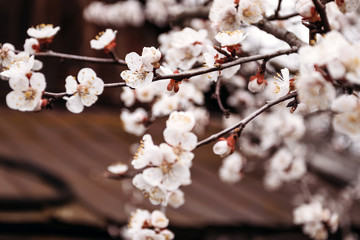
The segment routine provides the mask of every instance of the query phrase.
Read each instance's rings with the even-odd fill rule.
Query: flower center
[[[87,86],[85,86],[81,84],[79,84],[77,88],[77,91],[80,96],[84,96],[89,95],[89,87]]]
[[[30,87],[28,90],[24,91],[24,93],[25,99],[29,101],[30,100],[34,100],[36,96],[37,91],[33,88]]]
[[[172,171],[172,164],[170,164],[165,161],[164,160],[161,166],[161,169],[164,174],[167,174]]]

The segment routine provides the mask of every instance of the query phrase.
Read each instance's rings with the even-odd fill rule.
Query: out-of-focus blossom
[[[132,114],[128,109],[123,109],[123,110],[120,115],[120,118],[123,124],[123,127],[126,132],[133,134],[137,136],[141,136],[146,130],[146,128],[145,124],[147,123],[148,119],[148,115],[144,108],[137,108]]]
[[[242,171],[246,162],[246,159],[237,152],[234,152],[233,154],[223,159],[222,165],[221,166],[219,170],[219,176],[222,181],[228,183],[232,184],[237,182],[241,180],[243,176],[243,175]]]
[[[95,38],[90,41],[91,48],[98,50],[102,50],[103,49],[107,52],[113,50],[116,45],[115,40],[117,31],[115,29],[115,31],[111,29],[106,29],[106,31],[104,32],[100,32]]]
[[[60,30],[60,27],[56,27],[54,28],[52,24],[41,24],[34,27],[32,27],[27,30],[27,34],[31,37],[38,39],[40,42],[45,41],[51,42],[56,33]]]

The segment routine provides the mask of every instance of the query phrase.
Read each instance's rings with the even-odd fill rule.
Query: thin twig
[[[60,53],[56,52],[49,50],[51,51],[35,53],[33,55],[40,57],[51,57],[64,59],[80,61],[93,63],[108,64],[112,64],[127,65],[125,61],[120,59],[108,58],[98,58],[94,57],[82,56],[70,54]]]
[[[319,0],[312,0],[312,1],[314,4],[316,9],[320,16],[322,24],[324,28],[324,33],[331,31],[330,24],[329,24],[325,8],[325,4],[324,6]]]
[[[229,109],[225,109],[222,103],[220,94],[221,82],[221,78],[218,78],[217,83],[216,81],[216,86],[214,96],[216,98],[218,105],[220,109],[223,113],[226,118],[229,118],[230,114],[230,113]]]
[[[222,70],[228,68],[244,63],[258,60],[263,59],[268,59],[276,57],[282,55],[286,55],[298,52],[299,47],[294,47],[284,50],[279,50],[273,53],[269,54],[255,55],[247,57],[239,58],[230,62],[221,65],[216,67],[197,69],[199,70],[194,70],[181,73],[164,75],[159,75],[153,78],[153,81],[168,79],[182,80],[188,78],[199,75],[205,74],[211,72]],[[127,86],[125,82],[119,82],[115,83],[108,83],[104,85],[104,88],[109,88],[122,87]],[[57,97],[62,97],[67,95],[66,92],[60,93],[44,92],[44,95],[48,96]]]
[[[206,68],[175,74],[164,75],[160,75],[156,76],[153,80],[154,81],[162,79],[171,79],[180,80],[207,73],[216,71],[221,70],[235,66],[240,64],[258,60],[266,58],[270,59],[281,55],[286,55],[290,54],[295,53],[299,50],[299,47],[295,46],[292,47],[292,48],[284,50],[279,50],[273,53],[267,54],[255,55],[247,57],[239,58],[230,62],[226,63],[223,64],[216,67]]]
[[[278,15],[279,16],[272,15],[268,17],[267,16],[267,20],[271,21],[274,20],[286,20],[293,17],[299,16],[300,15],[296,12],[289,14],[280,16]]]
[[[267,102],[267,103],[257,110],[252,113],[242,120],[236,124],[221,131],[215,134],[214,134],[207,138],[199,142],[198,143],[196,147],[200,147],[201,146],[209,143],[216,140],[220,137],[224,135],[237,128],[239,128],[239,131],[242,131],[250,121],[273,106],[292,98],[297,97],[297,92],[294,92],[275,100]]]
[[[117,62],[121,61],[120,60],[120,58],[119,58],[113,48],[110,52],[109,50],[109,53],[113,59],[114,60]]]
[[[279,11],[281,10],[281,6],[282,0],[278,0],[278,4],[277,9],[276,8],[274,15],[276,19],[279,15]]]

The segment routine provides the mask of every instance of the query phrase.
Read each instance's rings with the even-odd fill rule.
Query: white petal
[[[182,131],[178,129],[174,128],[166,128],[163,133],[164,138],[167,143],[173,146],[176,146],[180,144]]]
[[[29,81],[27,77],[26,76],[22,76],[19,78],[10,78],[9,83],[10,87],[14,90],[19,91],[23,91],[27,89],[28,89],[29,85]]]
[[[129,69],[132,71],[137,71],[141,69],[142,65],[142,60],[141,56],[134,52],[130,52],[132,53],[127,54],[125,58],[125,60]]]
[[[44,91],[46,87],[46,85],[45,76],[41,73],[32,73],[32,75],[30,79],[30,83],[31,87],[35,89],[40,92]]]
[[[68,110],[74,113],[81,113],[83,110],[84,106],[81,100],[80,96],[76,95],[75,95],[68,98],[67,97],[67,101],[66,106]]]
[[[74,77],[70,75],[65,79],[66,84],[65,82],[66,93],[69,94],[74,94],[77,90],[78,84]]]
[[[169,219],[165,216],[165,214],[160,211],[156,210],[151,213],[151,223],[155,228],[159,228],[162,229],[167,227],[169,223]]]
[[[283,68],[285,69],[281,69],[281,74],[284,81],[288,81],[289,79],[289,72],[288,68]]]
[[[154,168],[148,168],[143,171],[143,178],[149,185],[153,186],[157,186],[159,185],[161,181],[163,176],[162,171],[161,169],[157,167],[152,167]]]
[[[144,181],[143,176],[142,174],[138,174],[133,178],[132,182],[134,186],[141,190],[143,190],[149,187],[149,185]]]
[[[90,68],[84,68],[80,70],[78,74],[77,78],[80,84],[83,84],[87,82],[88,81],[92,82],[94,81],[96,77],[96,73]]]
[[[20,92],[13,91],[8,94],[7,94],[6,98],[6,102],[9,108],[17,110],[21,107],[23,106],[24,101],[24,97],[22,93]]]
[[[214,143],[213,150],[213,152],[218,155],[223,155],[229,153],[230,153],[231,149],[230,148],[228,145],[226,140],[220,140],[222,141],[218,141],[215,145]]]
[[[98,97],[95,95],[84,95],[86,96],[81,96],[81,100],[82,104],[88,107],[90,107],[92,105],[97,101]]]
[[[150,84],[152,82],[153,78],[153,72],[149,72],[146,76],[144,82],[143,80],[143,84],[140,86],[146,86]]]
[[[169,128],[174,128],[179,129],[185,132],[190,131],[192,130],[195,125],[195,118],[193,113],[189,112],[172,112],[169,117],[169,118],[166,123],[166,126]]]
[[[181,141],[181,145],[182,149],[189,151],[190,151],[194,150],[197,144],[197,136],[193,133],[189,132],[187,133],[183,133],[182,136]]]
[[[102,94],[104,88],[104,84],[103,80],[97,77],[94,80],[94,81],[91,88],[90,89],[90,94],[93,94],[98,95]]]

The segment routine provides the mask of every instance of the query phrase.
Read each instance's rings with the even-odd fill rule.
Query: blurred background
[[[5,103],[5,96],[10,90],[7,82],[0,80],[0,239],[120,239],[119,232],[121,228],[127,221],[130,211],[136,206],[150,209],[154,209],[140,193],[132,188],[130,180],[117,181],[104,178],[103,174],[107,166],[118,161],[129,163],[133,155],[129,147],[140,139],[122,131],[119,115],[122,106],[119,96],[121,89],[107,89],[96,104],[79,115],[69,113],[61,102],[57,102],[53,110],[42,111],[38,113],[22,113],[8,109]],[[206,146],[196,150],[194,164],[191,170],[193,184],[184,188],[186,204],[178,209],[168,209],[167,213],[171,224],[170,229],[174,231],[177,239],[307,239],[298,227],[292,225],[292,212],[294,201],[290,201],[299,191],[299,183],[289,184],[276,192],[267,192],[262,186],[263,170],[260,166],[252,171],[237,185],[227,185],[218,180],[217,171],[221,163],[220,158],[209,153],[212,146]],[[147,22],[142,27],[131,27],[98,26],[83,19],[83,9],[92,1],[84,0],[0,0],[0,43],[13,43],[17,49],[21,50],[27,36],[26,31],[29,27],[44,23],[62,27],[53,42],[51,49],[58,52],[97,57],[109,57],[103,52],[90,49],[90,40],[107,27],[112,27],[118,31],[116,52],[121,59],[132,50],[140,53],[144,46],[158,46],[157,39],[158,34],[167,30],[167,27],[161,28]],[[60,92],[64,91],[64,80],[69,75],[75,75],[82,67],[92,67],[105,82],[115,82],[120,80],[119,74],[123,68],[119,66],[86,63],[52,58],[38,58],[44,62],[43,72],[47,80],[47,91]],[[343,186],[337,180],[321,176],[314,176],[312,187],[323,186],[331,195]],[[148,132],[154,136],[156,144],[162,142],[162,130],[165,125],[162,120],[151,126]],[[220,118],[214,117],[208,129],[208,135],[220,129]],[[359,223],[358,210],[354,209],[352,218],[355,223]],[[330,237],[337,240],[340,235],[335,235]],[[330,166],[335,172],[338,165]],[[348,167],[358,168],[357,164]]]

